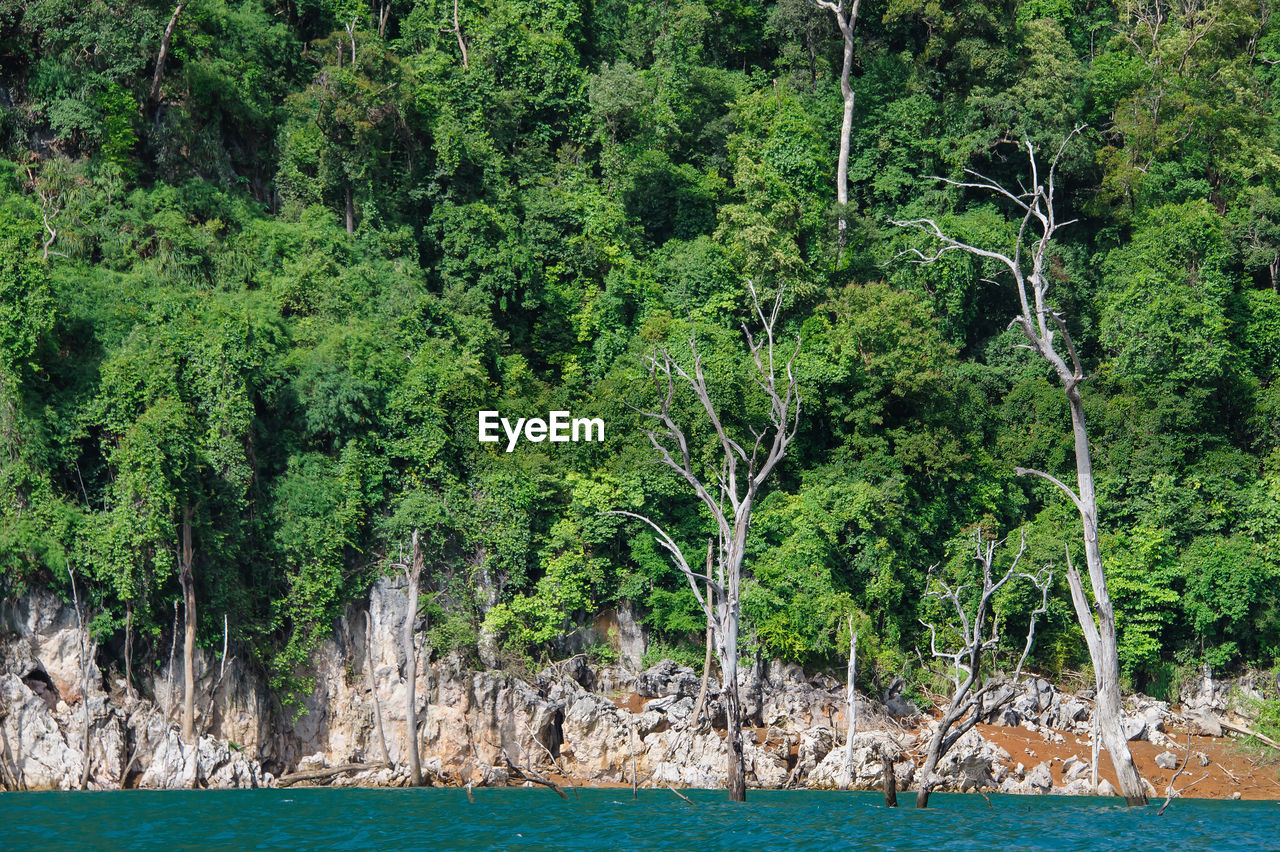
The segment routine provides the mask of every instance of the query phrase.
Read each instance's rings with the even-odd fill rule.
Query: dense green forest
[[[220,642],[224,615],[284,696],[307,688],[307,659],[343,608],[402,557],[411,529],[422,530],[430,581],[424,600],[433,648],[476,656],[483,631],[515,668],[561,653],[566,632],[626,600],[652,632],[653,653],[701,662],[703,620],[687,585],[642,525],[602,511],[644,508],[677,534],[696,564],[711,526],[697,499],[656,460],[634,409],[651,391],[640,356],[663,344],[679,356],[695,333],[725,422],[744,433],[761,416],[741,324],[750,319],[749,280],[769,294],[784,286],[786,339],[800,338],[801,431],[754,513],[743,605],[745,649],[822,668],[844,658],[848,614],[859,624],[870,686],[916,665],[925,572],[939,561],[963,573],[974,531],[1006,537],[1025,524],[1036,563],[1057,562],[1080,535],[1076,510],[1046,483],[1013,473],[1018,464],[1075,476],[1066,400],[1046,365],[1019,347],[1014,289],[998,267],[958,252],[925,266],[898,257],[926,240],[887,221],[931,215],[966,242],[1008,251],[1017,239],[1018,213],[998,199],[938,182],[973,168],[1013,188],[1027,171],[1026,139],[1044,163],[1077,125],[1057,174],[1058,217],[1078,220],[1055,237],[1054,292],[1092,377],[1084,388],[1100,494],[1103,551],[1119,621],[1121,665],[1132,686],[1163,695],[1190,666],[1274,665],[1280,658],[1280,24],[1261,0],[1021,0],[864,0],[854,32],[848,205],[836,205],[843,42],[833,14],[803,0],[624,3],[617,0],[191,0],[187,3],[0,0],[0,594],[46,585],[69,595],[68,564],[90,601],[105,654],[122,655],[127,625],[138,665],[164,656],[179,589],[182,526],[190,527],[202,643]],[[478,409],[525,417],[560,408],[607,422],[604,443],[479,444]],[[1055,675],[1088,662],[1060,571],[1031,664]],[[1031,604],[1018,592],[999,599],[1013,649]]]

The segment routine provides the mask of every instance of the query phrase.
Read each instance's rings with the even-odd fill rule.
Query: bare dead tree
[[[378,37],[381,39],[385,38],[386,30],[390,15],[391,9],[391,5],[390,0],[385,0],[379,5],[378,18]]]
[[[694,571],[680,547],[662,527],[646,515],[624,510],[609,512],[643,521],[655,532],[657,543],[667,551],[690,585],[708,623],[714,626],[715,645],[726,703],[728,735],[728,787],[731,801],[745,801],[745,770],[738,685],[738,640],[740,616],[740,584],[752,511],[760,489],[783,458],[798,429],[801,403],[794,367],[801,341],[784,362],[777,357],[775,335],[785,292],[781,287],[766,314],[753,283],[748,282],[753,309],[760,326],[755,333],[743,326],[755,370],[755,382],[769,400],[768,425],[760,429],[753,428],[750,450],[730,436],[713,401],[695,337],[689,337],[692,371],[686,370],[665,347],[644,358],[648,374],[659,396],[657,411],[639,411],[654,424],[644,430],[660,461],[683,479],[710,513],[716,527],[715,576]],[[719,442],[718,469],[706,471],[696,467],[686,428],[676,421],[675,401],[677,385],[691,388]]]
[[[225,676],[227,661],[229,634],[229,623],[227,615],[224,611],[224,629],[223,642],[218,675],[210,690],[203,728],[203,733],[207,734],[211,732],[214,720],[214,712],[217,693]]]
[[[422,786],[422,777],[418,744],[416,710],[416,681],[417,671],[416,644],[414,640],[414,629],[418,606],[419,591],[424,562],[420,541],[419,530],[413,529],[411,536],[411,564],[397,563],[393,566],[404,572],[408,586],[408,609],[403,631],[403,648],[405,656],[406,678],[406,732],[411,786]]]
[[[857,635],[854,629],[854,620],[852,614],[848,620],[850,635],[850,649],[847,676],[847,724],[845,776],[845,787],[853,784],[853,739],[856,732],[856,695],[855,690],[857,651]]]
[[[1002,681],[991,677],[977,688],[984,657],[995,650],[1001,641],[998,624],[991,606],[994,595],[1013,579],[1027,579],[1041,592],[1041,605],[1032,612],[1025,645],[1017,666],[1018,674],[1032,646],[1037,616],[1047,611],[1047,598],[1052,572],[1048,567],[1033,575],[1018,569],[1026,550],[1026,539],[1024,530],[1018,551],[1008,568],[997,578],[994,566],[996,548],[1004,542],[983,541],[980,532],[976,538],[974,558],[981,570],[981,589],[966,582],[951,586],[931,568],[926,596],[939,600],[954,612],[954,622],[945,625],[944,647],[939,648],[939,627],[933,623],[921,621],[930,631],[930,649],[934,659],[949,661],[953,687],[950,701],[928,745],[919,777],[916,808],[927,808],[931,790],[938,784],[934,772],[939,762],[955,744],[987,714],[1012,698],[1012,691],[1002,700],[987,705],[987,699]]]
[[[465,71],[469,67],[467,46],[460,26],[459,17],[459,7],[458,0],[453,0],[453,27],[452,31],[455,36],[461,52],[462,65]]]
[[[354,34],[358,18],[354,17],[349,24],[343,24],[346,31],[350,42],[350,64],[353,70],[356,68],[356,44]]]
[[[197,617],[193,562],[192,530],[195,507],[188,505],[184,509],[181,527],[182,542],[179,580],[182,592],[184,613],[184,638],[183,649],[184,659],[183,710],[181,732],[182,740],[192,746],[195,742],[195,706],[194,653],[196,637]]]
[[[69,558],[66,565],[71,587],[79,637],[79,648],[78,657],[81,679],[82,731],[82,750],[84,757],[84,763],[78,789],[87,790],[90,773],[91,751],[90,747],[92,727],[89,708],[90,670],[92,660],[96,653],[96,642],[91,646],[78,596],[74,573]]]
[[[845,208],[848,202],[848,165],[854,103],[854,94],[850,81],[854,46],[853,33],[861,0],[853,0],[852,5],[846,9],[844,0],[812,0],[817,8],[831,12],[840,30],[843,41],[843,56],[840,82],[843,105],[843,109],[837,170],[837,201],[840,206],[838,221],[838,246],[842,251],[845,244],[847,226]]]
[[[373,700],[376,729],[384,762],[389,767],[393,765],[388,752],[377,686],[376,672],[374,666],[372,652],[372,639],[371,612],[365,611],[365,641],[366,659],[369,670],[370,687]]]
[[[159,103],[160,92],[165,66],[170,50],[172,37],[181,16],[187,4],[183,2],[176,5],[169,21],[163,33],[154,71],[150,94],[150,99],[153,104]]]
[[[50,179],[47,172],[38,178],[33,168],[27,167],[28,185],[40,200],[42,222],[46,235],[42,245],[42,258],[47,261],[51,255],[65,258],[67,253],[54,251],[52,247],[57,240],[59,232],[56,221],[66,206],[65,187],[67,181],[60,179]]]
[[[1063,140],[1045,176],[1041,175],[1030,140],[1023,143],[1029,159],[1030,185],[1016,193],[977,172],[965,169],[967,180],[935,179],[959,187],[998,195],[1023,213],[1012,254],[976,247],[945,234],[934,219],[890,220],[895,226],[922,230],[940,245],[929,255],[914,248],[904,253],[919,263],[933,263],[949,251],[959,251],[996,262],[1007,269],[1015,281],[1020,310],[1009,325],[1019,327],[1028,341],[1027,347],[1044,359],[1056,373],[1069,404],[1075,451],[1077,487],[1073,489],[1049,473],[1018,467],[1016,473],[1042,478],[1069,497],[1081,517],[1087,568],[1092,596],[1091,606],[1080,575],[1067,552],[1067,576],[1075,610],[1088,645],[1097,687],[1096,707],[1102,739],[1116,770],[1120,792],[1131,804],[1146,803],[1146,793],[1128,747],[1123,728],[1115,620],[1098,543],[1099,516],[1081,386],[1087,377],[1062,313],[1050,303],[1047,271],[1053,239],[1058,230],[1075,221],[1059,222],[1054,212],[1055,172],[1070,139],[1084,129],[1081,124]],[[1058,336],[1065,353],[1059,351]]]

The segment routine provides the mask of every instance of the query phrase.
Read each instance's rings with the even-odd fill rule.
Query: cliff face
[[[85,774],[85,741],[90,755],[86,784],[92,788],[141,787],[250,786],[274,783],[274,774],[349,764],[377,765],[339,778],[338,783],[401,783],[407,750],[405,663],[402,639],[408,597],[394,579],[383,579],[371,588],[367,607],[349,609],[314,657],[316,685],[298,716],[271,698],[261,676],[232,651],[225,663],[213,652],[197,650],[195,669],[198,745],[184,746],[176,733],[181,701],[181,660],[167,662],[147,677],[137,698],[126,696],[123,681],[109,685],[86,647],[87,677],[81,677],[81,634],[72,608],[46,592],[33,592],[0,610],[0,732],[6,788],[77,788]],[[415,701],[424,771],[430,783],[502,783],[510,776],[509,764],[553,766],[578,783],[629,783],[634,773],[640,783],[716,786],[725,783],[723,731],[687,726],[699,685],[698,674],[668,662],[640,674],[628,667],[591,668],[581,655],[543,671],[530,684],[497,671],[470,671],[452,656],[428,664],[420,643]],[[804,731],[827,730],[817,741],[832,741],[835,727],[843,724],[843,692],[833,679],[806,680],[798,667],[776,664],[741,671],[744,712],[758,731],[746,746],[749,780],[758,786],[780,786],[788,781],[788,757]],[[615,613],[610,624],[625,623],[625,658],[638,663],[642,641],[628,613]],[[708,699],[711,718],[724,717],[713,682]],[[377,719],[380,712],[387,754],[396,769],[385,769]]]
[[[371,588],[367,607],[349,609],[314,658],[316,686],[297,716],[270,697],[262,677],[233,652],[225,662],[205,650],[196,655],[198,743],[184,746],[178,735],[182,673],[167,662],[143,683],[143,698],[126,696],[123,682],[106,685],[71,609],[47,593],[32,593],[0,609],[0,784],[9,789],[154,787],[250,787],[292,782],[298,770],[337,784],[406,784],[406,691],[402,640],[408,597],[396,582],[385,578]],[[700,679],[694,671],[667,661],[642,672],[622,666],[595,668],[579,655],[543,670],[529,683],[497,671],[470,671],[452,656],[429,663],[419,643],[416,712],[424,776],[430,784],[503,784],[531,766],[583,785],[605,783],[715,787],[725,786],[724,713],[714,681],[708,695],[709,724],[691,724]],[[843,686],[823,674],[807,678],[798,666],[776,662],[742,668],[740,684],[744,715],[751,728],[746,738],[747,782],[754,786],[879,787],[883,754],[891,755],[900,788],[913,783],[916,764],[911,753],[929,733],[929,720],[914,735],[888,722],[888,715],[915,711],[896,697],[886,705],[860,698],[850,771]],[[1089,700],[1058,692],[1042,680],[1032,679],[987,723],[1036,730],[1047,742],[1088,735]],[[974,731],[939,765],[940,789],[988,788],[1040,793],[1050,788]],[[1162,744],[1169,706],[1149,701],[1131,707],[1132,738]],[[1188,718],[1227,706],[1222,684],[1200,679],[1188,685]],[[384,762],[378,714],[391,767]],[[638,657],[637,638],[630,637],[629,656]],[[82,651],[88,676],[81,677]]]

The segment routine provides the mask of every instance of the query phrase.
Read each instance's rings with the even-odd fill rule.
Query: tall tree
[[[1018,467],[1018,475],[1032,475],[1048,481],[1070,499],[1081,517],[1087,568],[1093,600],[1091,607],[1079,573],[1067,552],[1067,576],[1077,617],[1085,636],[1094,669],[1097,690],[1096,709],[1100,733],[1113,762],[1121,793],[1131,803],[1146,803],[1146,793],[1127,744],[1120,697],[1116,623],[1098,542],[1099,517],[1090,446],[1081,391],[1086,374],[1062,313],[1049,301],[1049,267],[1054,235],[1072,221],[1058,222],[1054,209],[1056,169],[1071,139],[1084,128],[1079,126],[1064,139],[1045,176],[1041,175],[1030,140],[1023,142],[1029,159],[1029,187],[1017,193],[972,170],[966,169],[967,181],[940,179],[949,184],[999,196],[1023,212],[1012,254],[976,247],[946,235],[934,219],[890,220],[895,226],[922,230],[940,246],[928,254],[912,248],[907,253],[920,263],[933,263],[950,251],[959,251],[1003,265],[1014,278],[1020,307],[1011,324],[1020,327],[1031,348],[1053,368],[1069,404],[1077,475],[1076,490],[1048,472]],[[1060,335],[1065,354],[1059,351],[1056,339]]]
[[[748,283],[753,309],[761,327],[755,335],[743,324],[755,371],[756,382],[768,401],[767,426],[751,429],[750,450],[729,435],[721,412],[712,398],[695,337],[689,337],[692,373],[686,370],[664,346],[645,358],[649,377],[659,397],[659,410],[640,412],[654,424],[644,431],[662,464],[674,471],[694,492],[713,519],[717,535],[714,577],[693,570],[681,549],[668,532],[648,516],[623,509],[611,513],[639,519],[655,531],[659,545],[668,552],[687,581],[714,632],[724,694],[727,702],[728,784],[731,801],[745,801],[745,767],[737,677],[741,581],[752,511],[761,487],[785,456],[799,426],[800,400],[794,365],[801,341],[784,362],[775,355],[775,333],[785,291],[780,287],[768,314],[762,308],[754,284]],[[678,386],[691,388],[717,440],[716,463],[709,471],[699,464],[688,439],[693,427],[678,424],[675,400]],[[705,584],[710,593],[704,596],[700,584]]]

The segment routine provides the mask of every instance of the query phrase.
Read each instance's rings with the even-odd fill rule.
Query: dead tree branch
[[[695,335],[690,334],[687,368],[666,347],[658,347],[642,361],[658,401],[654,410],[634,409],[650,423],[644,431],[659,461],[685,481],[708,511],[715,526],[712,557],[706,574],[695,571],[675,540],[653,519],[641,513],[619,509],[607,513],[639,520],[648,526],[686,579],[714,635],[728,717],[730,798],[745,801],[745,769],[737,688],[740,583],[752,511],[761,487],[784,457],[799,428],[801,401],[795,369],[800,340],[788,354],[778,352],[777,333],[784,293],[781,287],[770,304],[763,304],[752,281],[747,284],[757,328],[743,327],[757,385],[768,401],[767,426],[753,429],[749,446],[730,435],[712,395]],[[676,406],[677,388],[692,392],[703,415],[712,428],[719,449],[716,464],[705,467],[695,461],[695,454]]]
[[[942,602],[955,616],[946,626],[954,652],[939,646],[939,628],[931,622],[920,621],[930,632],[930,650],[934,659],[949,660],[953,689],[949,703],[927,747],[916,800],[917,808],[927,807],[937,765],[955,743],[984,717],[1013,697],[1013,692],[989,705],[986,700],[1000,682],[992,677],[976,689],[984,657],[999,646],[1002,636],[991,604],[996,593],[1012,580],[1025,579],[1041,592],[1041,604],[1030,616],[1027,638],[1017,669],[1019,674],[1032,645],[1037,617],[1047,610],[1047,594],[1052,578],[1052,566],[1046,566],[1034,575],[1018,569],[1027,549],[1026,534],[1023,529],[1018,550],[1005,572],[998,574],[994,569],[996,549],[1005,543],[983,539],[980,532],[976,535],[974,559],[980,571],[980,588],[974,586],[976,602],[968,591],[973,583],[949,584],[931,568],[926,596]]]
[[[1009,326],[1019,326],[1031,349],[1051,366],[1069,403],[1078,483],[1074,489],[1049,474],[1019,467],[1017,473],[1040,477],[1068,496],[1080,515],[1092,605],[1082,579],[1068,557],[1067,576],[1078,621],[1086,637],[1094,670],[1100,732],[1115,769],[1120,791],[1131,803],[1146,803],[1146,794],[1123,731],[1115,617],[1109,593],[1098,542],[1099,515],[1081,387],[1087,376],[1062,314],[1050,301],[1048,271],[1056,232],[1072,222],[1057,220],[1055,206],[1057,170],[1069,142],[1085,128],[1082,124],[1066,136],[1043,175],[1029,139],[1022,142],[1028,159],[1028,183],[1015,192],[973,170],[965,170],[965,180],[940,179],[950,186],[995,195],[1012,205],[1021,216],[1013,246],[1002,251],[972,245],[947,234],[934,219],[890,220],[893,225],[925,233],[936,246],[928,252],[912,246],[897,256],[918,263],[931,264],[952,250],[994,262],[1005,269],[1013,279],[1019,307]]]

